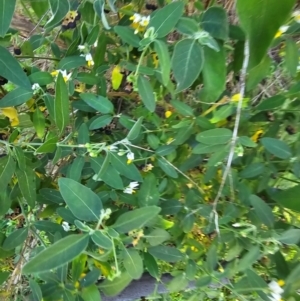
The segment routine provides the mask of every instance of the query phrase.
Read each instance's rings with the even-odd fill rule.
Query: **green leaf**
[[[32,91],[29,91],[22,88],[18,87],[4,96],[1,100],[0,104],[0,108],[10,107],[15,106],[17,106],[24,103],[30,99],[32,97],[33,93]],[[1,48],[0,50],[0,57],[1,55]],[[0,67],[1,65],[1,60],[0,62]],[[0,74],[1,76],[1,72],[0,70]]]
[[[239,175],[240,175],[241,178],[254,178],[262,174],[265,170],[265,166],[263,163],[259,162],[255,163],[253,163],[245,167],[246,168],[242,170]]]
[[[67,177],[77,182],[80,181],[81,177],[81,175],[85,162],[85,158],[81,156],[78,157],[77,156],[69,167],[67,171]]]
[[[15,172],[18,180],[19,187],[24,198],[28,205],[32,208],[34,208],[36,200],[36,176],[34,171],[28,166],[23,170],[17,168]]]
[[[75,281],[79,279],[81,275],[84,271],[87,260],[87,255],[85,254],[81,254],[73,260],[72,263],[71,275],[73,280],[75,280]]]
[[[176,262],[182,260],[184,257],[184,255],[177,249],[173,247],[167,246],[156,246],[148,248],[148,252],[153,256],[158,259],[168,262]]]
[[[204,64],[204,55],[203,50],[199,43],[195,40],[189,39],[184,39],[177,43],[175,46],[172,59],[172,67],[173,73],[177,83],[177,87],[176,91],[177,93],[190,87],[195,81],[199,76]],[[178,3],[177,1],[172,4]]]
[[[94,85],[98,84],[100,80],[98,79],[100,78],[95,75],[90,73],[81,72],[77,74],[76,79],[81,82],[90,85]]]
[[[207,145],[214,145],[225,144],[229,142],[232,137],[232,132],[230,129],[222,128],[218,128],[216,129],[208,130],[197,134],[196,139],[197,141]]]
[[[226,81],[227,70],[226,61],[226,57],[224,47],[221,47],[218,52],[208,47],[204,47],[204,63],[202,73],[203,77],[204,87],[200,92],[199,98],[205,102],[215,102],[220,96],[225,89]]]
[[[266,0],[262,2],[259,0],[237,0],[236,7],[241,25],[245,32],[249,41],[250,54],[249,69],[250,69],[259,64],[266,54],[267,50],[271,44],[279,27],[284,24],[289,17],[296,0],[290,0],[283,1],[271,0]],[[258,44],[257,41],[261,41]]]
[[[21,168],[19,169],[24,170],[26,168],[26,164],[25,155],[21,147],[19,146],[15,146],[14,151],[18,164],[18,168]]]
[[[155,110],[156,105],[156,101],[154,93],[152,86],[149,81],[143,75],[139,75],[137,81],[137,85],[138,91],[143,103],[147,109],[151,112],[154,112]]]
[[[97,282],[100,276],[100,270],[95,268],[89,272],[82,278],[80,279],[80,283],[81,287],[88,287],[93,284]]]
[[[171,61],[169,53],[167,44],[164,42],[160,40],[154,40],[154,47],[156,54],[157,52],[159,63],[159,69],[161,73],[162,81],[162,82],[164,86],[167,86],[170,80],[171,65]]]
[[[225,105],[217,109],[213,112],[213,116],[210,120],[210,123],[213,124],[217,123],[224,120],[228,117],[232,115],[233,114],[235,110],[235,106],[232,104],[228,105]]]
[[[2,285],[8,278],[10,274],[10,272],[2,272],[1,270],[0,275],[0,285]]]
[[[38,283],[32,279],[30,279],[29,282],[29,284],[32,294],[33,301],[42,301],[42,297],[43,298],[41,289]]]
[[[183,34],[190,35],[192,35],[196,33],[201,30],[200,29],[198,23],[193,19],[185,17],[181,17],[176,25],[176,30]]]
[[[271,64],[272,62],[270,58],[269,57],[265,57],[261,62],[250,70],[247,77],[246,87],[246,91],[250,91],[256,87],[259,83],[271,73]]]
[[[95,283],[87,287],[84,287],[82,290],[81,297],[82,297],[84,301],[97,301],[101,300],[101,296],[98,288]]]
[[[70,112],[69,107],[69,100],[67,86],[61,73],[59,72],[58,76],[57,77],[55,90],[56,90],[55,96],[54,107],[54,116],[56,124],[60,132],[60,134],[62,134],[65,128],[69,123],[69,116]]]
[[[128,178],[129,179],[140,182],[144,181],[139,171],[135,165],[133,164],[127,164],[127,160],[125,157],[119,156],[115,153],[111,153],[111,163],[114,168],[122,175]]]
[[[269,98],[265,99],[260,102],[256,108],[259,111],[271,110],[275,108],[279,107],[283,105],[286,99],[287,98],[282,95],[276,95]]]
[[[81,99],[91,107],[104,114],[112,113],[114,110],[113,104],[112,104],[110,100],[105,97],[91,93],[81,93],[80,96]]]
[[[97,117],[99,118],[94,119],[92,123],[90,124],[89,129],[89,130],[93,130],[101,128],[106,126],[110,124],[113,119],[114,118],[110,115],[104,115],[102,116]]]
[[[94,9],[94,10],[101,19],[103,25],[105,29],[109,30],[110,28],[109,24],[108,24],[104,10],[105,5],[105,1],[103,0],[95,0],[93,5]]]
[[[154,206],[148,206],[146,207],[145,207],[133,210],[134,211],[127,212],[118,217],[117,221],[111,227],[113,228],[120,233],[125,233],[135,229],[139,229],[146,225],[149,222],[158,215],[161,209],[161,208]]]
[[[60,204],[64,204],[65,202],[61,195],[59,191],[49,188],[43,188],[39,190],[39,194],[43,196],[44,198],[53,202],[53,203]]]
[[[49,7],[49,5],[48,0],[40,0],[39,2],[31,1],[31,6],[38,18],[40,18],[45,14]]]
[[[268,152],[272,154],[281,159],[287,159],[291,157],[292,155],[292,153],[290,147],[283,141],[273,138],[265,137],[260,140],[260,142],[265,148]]]
[[[300,241],[300,229],[289,229],[281,234],[278,239],[281,243],[288,245],[295,245],[299,243]]]
[[[54,152],[57,146],[58,138],[57,136],[56,136],[49,139],[39,147],[37,148],[36,153],[50,153]]]
[[[16,0],[1,0],[0,3],[0,36],[3,37],[4,37],[8,30],[10,26],[11,21],[14,13],[16,2]]]
[[[96,244],[100,247],[109,250],[113,248],[113,245],[111,240],[99,230],[95,230],[95,231],[91,236],[91,238],[95,244]]]
[[[213,37],[217,39],[226,40],[228,39],[229,27],[229,25],[226,11],[223,8],[214,6],[207,9],[203,15],[201,22],[201,25],[205,31],[206,31]]]
[[[144,263],[146,268],[152,277],[159,279],[159,272],[157,263],[153,256],[148,253],[144,253]]]
[[[132,28],[125,26],[116,26],[115,25],[114,30],[118,36],[122,39],[123,43],[127,43],[127,44],[137,48],[139,47],[140,39],[138,35],[134,34],[134,30]]]
[[[110,160],[110,153],[107,153],[107,154],[104,160],[100,157],[96,158],[91,158],[91,166],[96,174],[96,176],[94,176],[96,181],[99,179],[103,179],[102,178],[106,173],[107,170],[109,166]]]
[[[176,149],[176,145],[163,145],[159,147],[155,152],[157,155],[161,156],[165,156],[171,153]]]
[[[48,32],[59,24],[64,18],[69,11],[70,9],[70,4],[68,0],[49,0],[50,8],[51,8],[52,16],[48,22],[46,23],[45,28]]]
[[[260,251],[260,247],[256,245],[257,246],[252,246],[249,250],[240,260],[237,267],[237,271],[244,271],[252,266],[253,263],[257,261],[257,259],[261,256]]]
[[[40,110],[39,107],[37,107],[33,114],[33,124],[36,131],[37,136],[41,139],[44,137],[45,133],[45,118],[43,114]]]
[[[143,117],[139,117],[135,124],[132,127],[127,136],[127,139],[130,140],[135,140],[138,136],[140,132],[142,127]]]
[[[285,54],[285,65],[289,73],[292,77],[295,77],[297,73],[298,59],[299,61],[298,47],[295,41],[291,39],[287,39],[286,41]]]
[[[145,234],[144,236],[148,241],[151,246],[154,246],[161,245],[161,244],[169,239],[170,239],[170,235],[166,230],[158,228],[156,228],[148,234]]]
[[[8,183],[10,182],[15,171],[16,165],[16,163],[11,155],[7,155],[7,156],[0,158],[0,191],[5,191],[7,188]]]
[[[138,279],[141,277],[144,270],[143,265],[143,261],[138,251],[133,249],[127,249],[125,247],[121,255],[123,259],[123,263],[126,270],[130,276],[134,279]]]
[[[39,71],[41,72],[35,72],[30,75],[29,78],[32,84],[37,83],[41,86],[43,86],[49,84],[53,82],[53,78],[49,72],[45,72]]]
[[[169,164],[167,160],[163,158],[158,158],[158,161],[157,161],[160,168],[170,177],[174,178],[178,178],[178,174],[174,167],[173,166]]]
[[[63,265],[71,261],[75,258],[85,250],[88,244],[89,240],[89,235],[79,234],[70,235],[58,241],[49,247],[40,252],[23,267],[23,274],[41,273],[54,269]]]
[[[107,279],[102,282],[99,286],[99,287],[103,293],[107,296],[114,296],[119,294],[123,289],[127,287],[132,280],[132,278],[127,271],[123,271],[120,276],[111,281]]]
[[[159,200],[160,195],[157,186],[157,181],[156,177],[152,174],[150,174],[146,176],[142,185],[138,192],[138,199],[140,207],[147,206],[157,205]]]
[[[58,67],[58,69],[69,71],[70,69],[77,68],[81,66],[85,66],[86,65],[86,61],[84,57],[82,56],[69,56],[64,58],[59,62]]]
[[[271,196],[271,198],[284,207],[295,211],[300,212],[300,205],[298,197],[299,197],[300,193],[300,185],[297,185],[297,186],[281,191]]]
[[[100,216],[100,212],[102,208],[102,203],[100,199],[92,190],[85,186],[71,179],[65,178],[60,178],[58,181],[59,188],[62,196],[69,208],[72,212],[79,220],[88,221],[98,221]]]
[[[220,150],[220,145],[213,145],[197,144],[193,149],[192,153],[195,154],[204,154],[213,153]]]
[[[112,165],[108,165],[106,170],[101,179],[102,180],[108,185],[116,189],[124,189],[123,181],[118,172]],[[99,176],[96,176],[98,177],[94,180],[99,180]]]
[[[100,29],[100,25],[98,24],[96,24],[92,29],[86,39],[85,43],[89,45],[93,45],[97,40],[99,35]]]
[[[262,277],[261,277],[254,271],[250,269],[249,268],[246,272],[246,274],[248,282],[248,286],[251,290],[252,291],[257,291],[257,293],[262,299],[263,300],[270,300],[270,297],[265,293],[262,291],[267,289],[267,284]]]
[[[161,9],[154,12],[150,19],[150,24],[149,22],[148,28],[153,27],[155,28],[155,33],[157,34],[157,38],[161,38],[165,36],[173,30],[176,24],[182,15],[184,6],[184,3],[180,2],[172,2]]]
[[[184,102],[183,101],[175,100],[171,100],[171,105],[175,108],[178,113],[184,116],[194,116],[193,108],[192,108]]]
[[[57,232],[55,231],[61,232],[62,228],[63,230],[62,226],[56,223],[46,220],[42,220],[34,222],[34,225],[38,230],[53,233]]]
[[[9,235],[4,241],[2,247],[3,249],[8,250],[14,249],[16,247],[23,243],[26,239],[28,235],[28,229],[29,228],[26,227],[16,230]]]
[[[251,195],[249,199],[251,204],[254,208],[255,212],[260,220],[268,227],[273,227],[275,220],[274,221],[274,216],[271,209],[262,199],[255,195]]]

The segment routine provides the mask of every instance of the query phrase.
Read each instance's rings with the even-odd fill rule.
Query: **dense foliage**
[[[294,9],[295,0],[238,0],[229,7],[215,1],[160,1],[152,3],[105,0],[0,0],[0,46],[0,217],[0,281],[3,285],[0,298],[10,300],[100,300],[100,294],[116,295],[146,272],[158,280],[163,273],[171,273],[175,278],[167,285],[171,294],[165,298],[181,298],[185,300],[299,300],[300,278],[299,248],[300,238],[300,147],[298,135],[300,95],[297,37],[300,31],[300,13]],[[27,38],[10,26],[13,14],[24,12],[36,26]],[[195,286],[192,290],[185,290],[192,280]]]

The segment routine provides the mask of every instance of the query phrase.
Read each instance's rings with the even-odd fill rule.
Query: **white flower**
[[[64,231],[68,232],[70,229],[70,227],[68,223],[64,221],[63,223],[62,221],[62,226],[64,230]]]
[[[234,227],[240,227],[242,225],[239,223],[235,223],[231,225]]]
[[[41,88],[39,84],[38,83],[34,83],[32,86],[32,90],[35,92],[36,92]]]
[[[139,22],[141,26],[146,27],[147,27],[150,21],[150,16],[143,16],[140,22]]]
[[[283,33],[285,33],[289,28],[289,26],[285,25],[283,26],[282,26],[278,29]]]
[[[85,48],[85,45],[78,45],[78,50],[82,51],[85,50],[86,46]]]
[[[132,153],[131,151],[127,153],[127,157],[128,161],[127,159],[127,164],[133,163],[132,162],[134,159],[134,153]]]
[[[113,151],[118,151],[118,147],[114,145],[110,145],[104,148],[108,151],[115,152]]]
[[[98,45],[98,40],[96,40],[93,45],[94,48],[95,46],[95,49]]]
[[[58,73],[61,73],[63,77],[65,82],[67,82],[70,78],[72,74],[72,73],[67,74],[67,72],[68,71],[59,69],[57,70],[56,70],[52,72],[51,73],[52,76],[56,76],[57,78]]]
[[[294,17],[295,21],[298,23],[300,23],[300,10],[295,10],[297,11],[293,12],[292,17]]]
[[[88,52],[85,56],[85,60],[87,61],[88,67],[90,67],[94,65],[94,62],[91,54],[89,53]]]
[[[135,13],[131,18],[130,16],[130,20],[134,21],[132,22],[135,23],[140,23],[141,19],[142,21],[143,16],[137,13]]]
[[[135,193],[135,187],[136,189],[139,185],[139,183],[137,182],[131,182],[124,190],[123,192],[128,194],[132,194]]]
[[[269,285],[268,285],[271,292],[271,296],[269,296],[269,299],[272,301],[280,301],[281,299],[281,295],[282,295],[284,291],[277,282],[273,280],[273,281],[270,282]]]

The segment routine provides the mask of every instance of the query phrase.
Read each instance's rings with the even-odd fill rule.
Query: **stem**
[[[59,61],[59,59],[58,58],[48,57],[32,56],[27,56],[25,55],[21,56],[23,55],[14,56],[17,58],[32,59],[39,59],[50,60]]]
[[[138,74],[138,72],[140,68],[145,55],[147,50],[149,47],[149,45],[147,45],[144,49],[140,57],[139,62],[137,66],[136,70],[134,74],[134,76],[137,76]]]
[[[228,174],[229,174],[234,156],[237,138],[238,138],[238,134],[239,124],[241,116],[243,100],[245,92],[246,81],[247,69],[249,61],[249,42],[250,41],[246,40],[244,50],[244,59],[240,79],[240,97],[237,108],[235,123],[232,136],[229,155],[228,154],[227,164],[224,173],[222,177],[221,183],[216,196],[213,203],[213,207],[211,216],[214,220],[216,231],[219,236],[220,234],[218,221],[218,217],[217,208],[218,202],[222,194]]]

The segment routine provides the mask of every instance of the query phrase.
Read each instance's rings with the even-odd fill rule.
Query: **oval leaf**
[[[144,226],[155,217],[159,214],[161,208],[154,206],[149,206],[147,207],[141,208],[133,210],[134,211],[127,212],[118,217],[117,222],[116,220],[115,224],[111,226],[116,230],[121,233],[125,233],[130,231],[136,229],[142,228]]]
[[[290,147],[284,142],[280,140],[273,138],[265,137],[260,140],[261,143],[265,148],[268,152],[274,155],[279,158],[283,159],[287,159],[291,157],[292,155],[292,153]]]
[[[152,86],[148,80],[142,75],[140,75],[138,76],[137,85],[138,91],[145,106],[150,112],[154,112],[156,106],[156,102]]]
[[[97,221],[100,216],[100,212],[102,208],[102,204],[100,199],[92,190],[85,186],[71,179],[65,178],[60,178],[58,181],[59,188],[62,196],[69,208],[76,217],[81,220],[88,221]]]
[[[177,87],[176,92],[179,92],[190,87],[195,81],[198,78],[203,67],[204,57],[203,50],[199,43],[195,40],[189,39],[185,39],[177,43],[174,50],[172,60],[172,69],[177,83]]]
[[[8,250],[14,249],[16,247],[23,243],[26,239],[28,235],[28,228],[26,227],[27,228],[23,228],[16,230],[9,235],[4,241],[2,247],[3,249]]]
[[[79,234],[74,235],[70,235],[58,241],[46,249],[45,249],[39,253],[23,267],[23,274],[39,273],[48,271],[54,269],[63,265],[69,262],[78,256],[81,252],[85,250],[88,244],[89,240],[89,235]]]
[[[157,246],[153,247],[150,247],[148,250],[149,253],[153,256],[161,260],[168,262],[176,262],[182,260],[184,257],[184,255],[177,249],[173,247],[167,246]]]
[[[229,142],[232,137],[232,132],[230,129],[222,128],[217,128],[219,129],[214,129],[205,131],[198,134],[197,133],[196,140],[204,144],[209,145],[214,145],[225,144]]]

